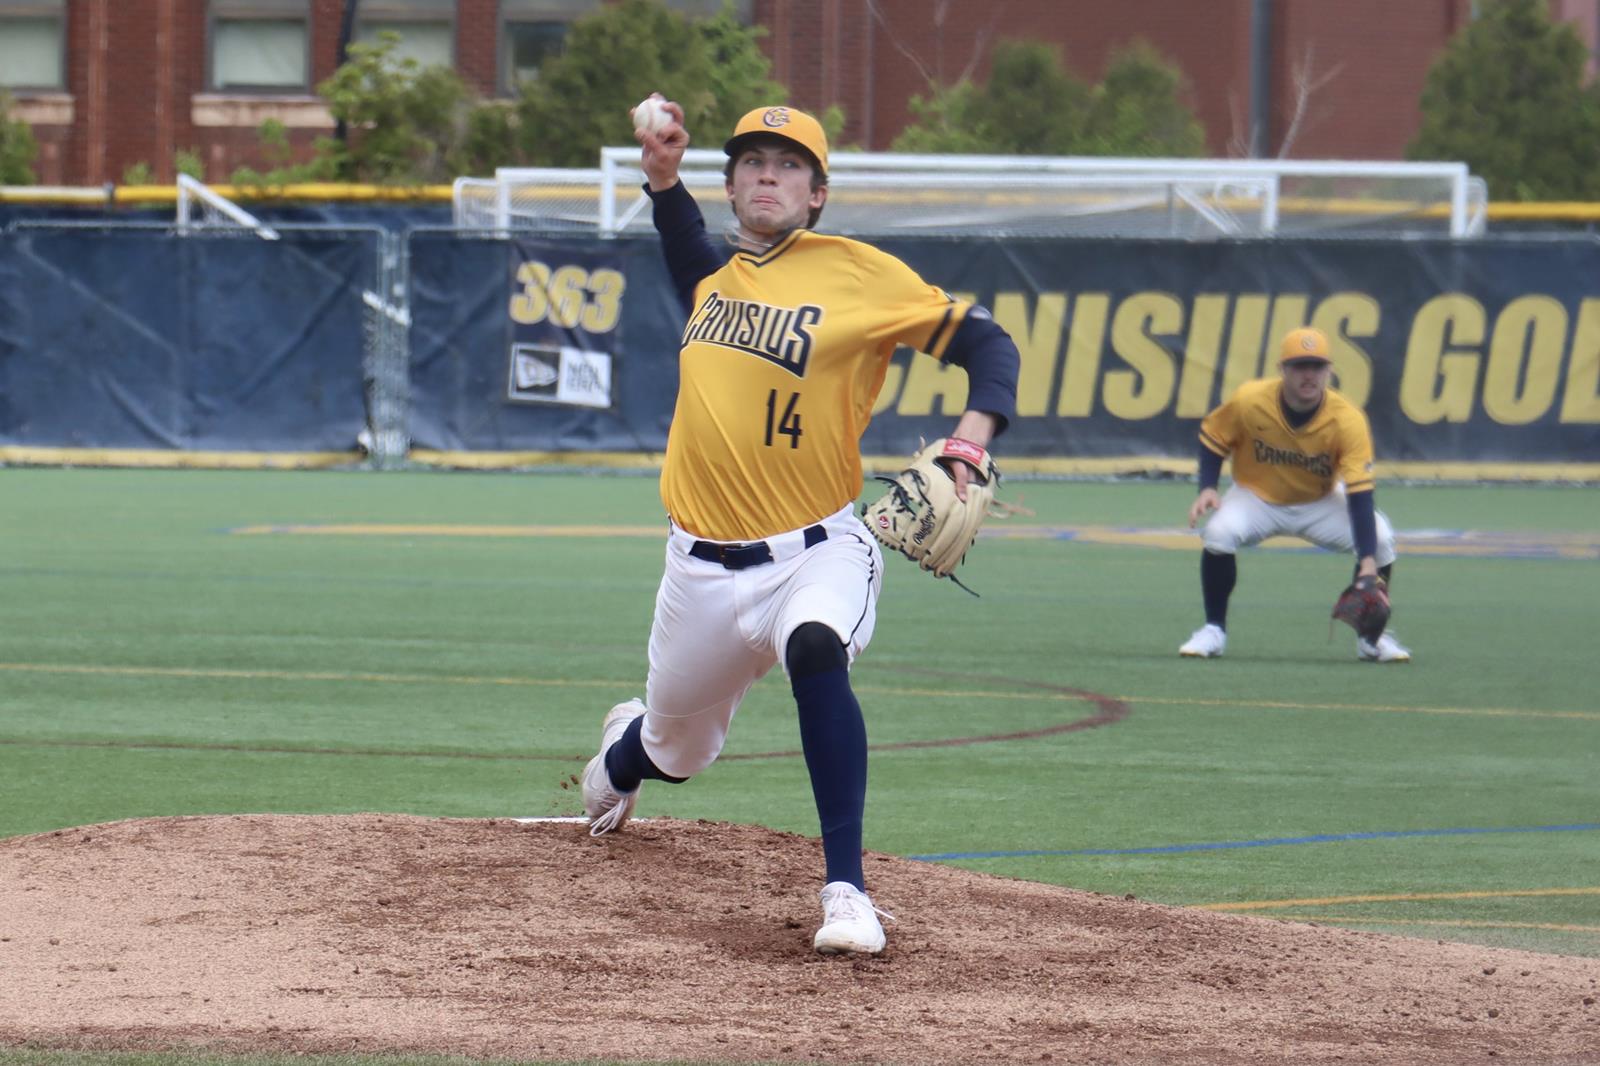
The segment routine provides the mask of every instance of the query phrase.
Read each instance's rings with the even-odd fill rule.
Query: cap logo
[[[784,107],[774,107],[766,110],[762,116],[762,123],[769,128],[781,128],[790,122],[789,108]]]
[[[1307,334],[1300,338],[1301,347],[1308,352],[1315,350],[1317,346],[1317,340],[1313,335]]]

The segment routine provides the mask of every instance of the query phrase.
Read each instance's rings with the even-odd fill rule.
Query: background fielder
[[[893,351],[902,343],[967,369],[970,399],[953,435],[983,448],[1014,412],[1019,356],[1011,339],[980,310],[926,283],[902,262],[866,244],[810,232],[827,200],[828,145],[814,118],[787,107],[758,108],[743,117],[726,144],[725,186],[737,224],[732,257],[708,238],[700,209],[677,177],[687,138],[679,105],[661,102],[670,120],[659,128],[635,114],[655,226],[688,320],[679,349],[680,383],[660,484],[671,525],[650,640],[645,700],[617,705],[604,719],[601,748],[582,776],[585,807],[596,836],[626,823],[645,779],[682,783],[715,761],[743,696],[775,663],[783,662],[798,709],[801,741],[819,817],[824,855],[823,922],[812,943],[819,952],[880,952],[886,940],[862,877],[862,824],[868,774],[865,722],[849,681],[849,666],[871,641],[883,566],[878,546],[852,509],[862,484],[859,444]],[[958,462],[952,476],[963,499],[972,473]]]
[[[1394,532],[1387,518],[1375,509],[1372,438],[1364,412],[1330,387],[1331,367],[1327,337],[1316,329],[1300,328],[1285,335],[1280,350],[1280,377],[1249,382],[1203,420],[1200,432],[1199,494],[1189,509],[1189,527],[1213,511],[1204,528],[1201,579],[1206,622],[1178,650],[1185,657],[1216,657],[1225,653],[1228,603],[1237,580],[1237,550],[1276,535],[1295,535],[1331,551],[1357,554],[1357,578],[1377,576],[1387,585],[1395,559]],[[1375,641],[1357,638],[1357,656],[1366,661],[1409,662],[1412,654],[1386,631]],[[1231,454],[1233,485],[1224,497],[1217,494],[1222,463]]]

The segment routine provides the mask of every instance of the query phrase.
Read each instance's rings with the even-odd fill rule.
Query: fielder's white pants
[[[669,533],[664,574],[658,593],[648,653],[649,665],[641,739],[645,752],[663,773],[685,779],[708,767],[722,750],[731,721],[748,690],[783,658],[790,637],[801,624],[820,621],[837,634],[851,663],[871,641],[884,568],[879,546],[849,505],[818,523],[827,531],[827,539],[806,549],[803,529],[767,538],[775,561],[737,570],[687,554],[698,538],[673,525]]]
[[[1355,547],[1344,489],[1340,486],[1326,496],[1310,503],[1282,505],[1269,503],[1242,485],[1235,484],[1222,496],[1219,508],[1209,517],[1202,531],[1205,550],[1221,554],[1236,554],[1240,548],[1255,545],[1272,536],[1296,536],[1330,551],[1353,554]],[[1380,510],[1375,516],[1377,538],[1375,561],[1380,568],[1396,560],[1393,526]]]

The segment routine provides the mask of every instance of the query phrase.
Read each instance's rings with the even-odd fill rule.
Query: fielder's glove
[[[863,519],[879,541],[941,578],[948,577],[960,585],[951,573],[961,563],[993,505],[1000,474],[988,451],[975,443],[958,438],[941,438],[923,448],[895,478],[877,477],[890,487],[880,499],[863,507]],[[957,496],[951,464],[965,461],[972,469],[965,502]]]
[[[1386,628],[1391,612],[1390,603],[1383,580],[1375,575],[1358,578],[1340,594],[1333,608],[1332,618],[1350,625],[1360,637],[1374,643]]]

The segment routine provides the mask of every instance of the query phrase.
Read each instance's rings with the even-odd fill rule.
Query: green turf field
[[[1600,957],[1600,701],[1593,647],[1600,591],[1600,490],[1556,487],[1380,487],[1379,502],[1405,536],[1429,531],[1396,567],[1394,627],[1417,656],[1408,667],[1357,663],[1349,630],[1330,631],[1328,612],[1350,565],[1328,554],[1260,548],[1242,557],[1226,659],[1183,661],[1174,651],[1199,621],[1197,542],[1174,536],[1194,491],[1189,483],[1014,482],[1002,494],[1034,512],[994,525],[1035,535],[987,538],[960,573],[979,599],[890,558],[876,639],[854,672],[874,745],[867,828],[869,848],[1074,887],[1420,936]],[[0,837],[115,819],[186,813],[391,811],[459,817],[577,814],[577,792],[560,787],[593,752],[602,713],[641,691],[663,523],[653,477],[522,474],[0,469]],[[648,786],[638,813],[756,823],[816,834],[787,684],[778,673],[757,686],[737,720],[725,759],[687,786]]]

